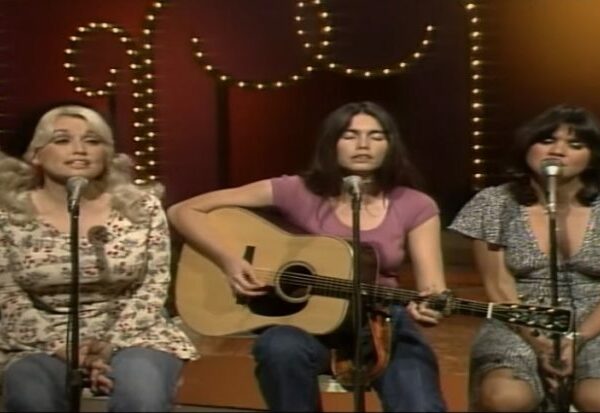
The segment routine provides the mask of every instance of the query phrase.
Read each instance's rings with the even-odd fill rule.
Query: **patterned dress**
[[[79,315],[80,339],[95,338],[110,342],[119,347],[142,346],[172,353],[182,359],[192,359],[197,357],[194,347],[185,334],[165,317],[164,308],[170,280],[170,241],[166,217],[158,199],[149,195],[143,202],[143,219],[138,223],[134,223],[113,209],[105,226],[95,227],[80,237],[80,304]],[[0,368],[4,369],[9,363],[29,354],[44,352],[49,354],[64,346],[67,338],[67,315],[71,274],[69,234],[61,232],[48,223],[35,219],[23,224],[15,224],[7,211],[0,209]]]
[[[514,200],[506,185],[485,188],[463,207],[450,227],[468,237],[481,240],[504,247],[506,266],[515,278],[518,292],[523,303],[551,305],[551,293],[549,275],[549,257],[540,250],[529,224],[527,207],[520,205]],[[472,405],[478,396],[478,384],[483,374],[495,368],[511,368],[518,378],[528,381],[532,385],[540,400],[546,402],[539,405],[545,409],[553,409],[551,401],[546,397],[538,372],[537,358],[529,345],[516,333],[506,325],[497,321],[491,320],[485,322],[475,338],[471,351],[470,380],[470,399]],[[573,308],[578,326],[600,302],[600,203],[598,199],[593,203],[590,217],[580,249],[569,258],[558,262],[559,297],[563,300],[561,306]],[[600,336],[586,343],[577,355],[574,376],[576,381],[587,378],[600,378]]]

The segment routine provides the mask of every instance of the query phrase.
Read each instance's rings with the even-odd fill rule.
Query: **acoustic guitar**
[[[183,321],[198,333],[210,336],[220,336],[250,331],[272,325],[293,325],[314,334],[327,334],[340,329],[350,314],[353,272],[353,250],[347,240],[331,236],[293,234],[250,211],[242,208],[226,207],[211,211],[208,215],[210,221],[225,236],[229,238],[240,256],[252,263],[256,276],[267,284],[268,294],[259,297],[247,298],[234,295],[221,269],[206,257],[187,245],[183,247],[178,264],[176,279],[176,306]],[[570,309],[522,304],[506,304],[476,301],[442,295],[427,299],[430,306],[447,314],[459,314],[499,320],[506,323],[532,327],[560,333],[569,332],[573,323]],[[362,302],[366,305],[406,304],[412,300],[421,300],[417,291],[381,286],[373,282],[377,275],[377,260],[373,250],[365,246],[362,252],[362,277],[361,286]]]

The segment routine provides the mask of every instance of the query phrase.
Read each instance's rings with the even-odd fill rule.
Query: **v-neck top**
[[[517,203],[509,191],[508,184],[485,188],[474,196],[459,212],[450,227],[466,236],[500,246],[504,251],[505,264],[515,280],[517,292],[524,304],[548,306],[552,304],[549,255],[541,251],[531,228],[527,207]],[[472,410],[477,408],[472,403],[479,399],[480,381],[483,374],[498,368],[510,369],[515,377],[528,383],[542,403],[545,411],[554,411],[553,400],[547,393],[539,374],[537,356],[527,342],[507,325],[494,319],[488,319],[479,329],[472,343],[470,351],[470,377],[469,398]],[[600,304],[600,227],[600,209],[598,199],[593,204],[581,247],[569,257],[559,261],[557,268],[558,296],[562,301],[560,306],[573,309],[577,326]],[[600,377],[600,335],[584,343],[575,360],[574,381]]]
[[[433,199],[424,193],[408,187],[400,186],[386,194],[388,206],[385,216],[381,223],[372,229],[360,231],[361,242],[372,246],[378,255],[380,275],[378,282],[384,285],[394,287],[398,286],[398,270],[405,257],[407,245],[407,236],[410,231],[439,213],[439,209]],[[273,193],[273,203],[289,222],[308,234],[329,235],[351,240],[352,236],[352,228],[341,221],[335,212],[333,204],[329,200],[310,191],[306,186],[302,178],[296,175],[290,176],[286,175],[271,179]]]
[[[522,301],[549,305],[548,297],[551,297],[549,270],[549,256],[541,250],[531,228],[527,207],[517,203],[509,191],[507,184],[484,189],[474,196],[462,209],[449,228],[457,231],[469,237],[482,240],[503,247],[506,267],[516,279],[518,293],[525,296]],[[593,204],[580,247],[569,257],[562,258],[557,264],[559,295],[564,300],[563,305],[568,306],[574,304],[578,309],[579,315],[589,312],[600,300],[600,255],[598,250],[600,246],[600,204],[598,198]]]

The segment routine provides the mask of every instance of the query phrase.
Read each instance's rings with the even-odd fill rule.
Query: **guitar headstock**
[[[493,318],[506,323],[519,325],[546,330],[558,333],[565,333],[570,332],[573,324],[572,313],[570,309],[558,307],[552,307],[523,304],[511,304],[494,303],[488,313],[488,318]]]

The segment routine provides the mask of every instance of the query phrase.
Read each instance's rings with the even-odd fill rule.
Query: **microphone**
[[[547,201],[547,206],[548,212],[552,214],[556,212],[557,205],[556,192],[556,178],[560,176],[562,172],[562,164],[560,160],[553,158],[550,158],[542,160],[540,167],[542,175],[545,177]]]
[[[546,159],[542,160],[540,168],[543,176],[547,177],[556,176],[560,176],[562,172],[562,163],[559,159],[551,158]]]
[[[73,176],[68,179],[66,184],[67,192],[67,203],[68,211],[71,212],[78,206],[82,191],[83,191],[88,184],[88,179],[80,176]]]
[[[355,175],[350,175],[343,178],[343,185],[346,190],[353,196],[359,198],[361,195],[361,191],[362,177]]]

